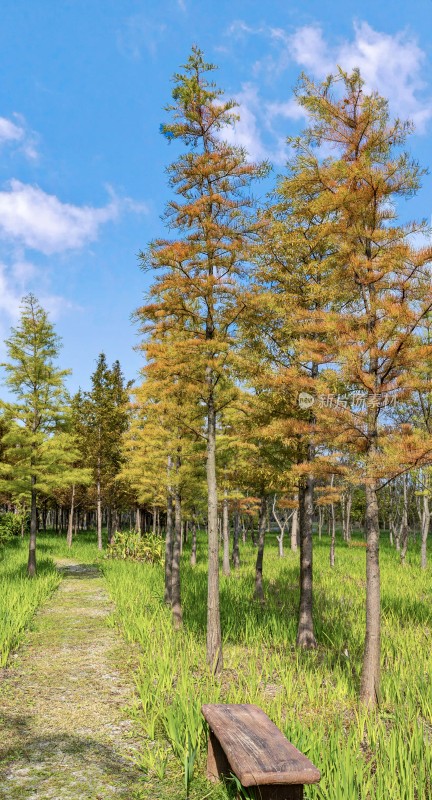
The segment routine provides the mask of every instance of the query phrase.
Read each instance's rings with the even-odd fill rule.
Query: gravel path
[[[116,632],[105,623],[112,609],[102,575],[93,567],[64,561],[61,566],[64,577],[57,592],[36,616],[25,643],[0,676],[0,800],[110,800],[114,798],[132,799],[140,796],[139,787],[142,774],[134,764],[134,755],[140,745],[123,708],[133,700],[133,690],[124,668],[124,643]]]

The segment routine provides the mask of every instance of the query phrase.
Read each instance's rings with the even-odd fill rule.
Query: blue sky
[[[247,148],[252,158],[269,158],[275,166],[273,176],[260,190],[264,195],[283,166],[286,155],[285,137],[301,130],[302,120],[291,93],[301,69],[320,80],[339,63],[344,67],[360,66],[368,86],[389,97],[392,113],[415,120],[416,133],[410,140],[410,150],[423,165],[431,164],[432,100],[432,0],[398,3],[306,2],[274,0],[259,2],[176,0],[141,2],[133,0],[2,0],[0,55],[0,358],[4,356],[3,340],[18,317],[20,298],[31,289],[49,312],[63,343],[61,365],[73,369],[69,388],[87,387],[98,353],[104,350],[110,362],[118,357],[128,378],[135,378],[142,358],[132,350],[138,336],[129,316],[140,303],[149,280],[138,268],[137,253],[164,230],[160,219],[168,194],[165,169],[178,151],[159,134],[159,124],[166,118],[162,108],[170,101],[171,76],[186,59],[193,43],[201,45],[208,59],[219,65],[218,84],[240,103],[241,118],[233,137]],[[408,218],[432,218],[432,177],[425,176],[420,194],[400,211]]]

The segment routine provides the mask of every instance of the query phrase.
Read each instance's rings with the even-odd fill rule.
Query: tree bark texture
[[[255,584],[254,597],[262,602],[265,600],[263,585],[263,559],[265,542],[267,507],[267,502],[266,497],[262,494],[259,512],[258,525],[258,549],[256,561],[255,576]]]
[[[165,592],[164,599],[167,604],[171,606],[172,600],[172,571],[173,549],[173,501],[171,481],[172,463],[170,455],[168,458],[168,466],[167,471],[168,475],[167,486],[167,511],[166,528],[165,551]]]
[[[215,675],[221,671],[223,664],[221,628],[220,619],[219,592],[219,555],[217,499],[216,460],[216,413],[212,386],[213,376],[211,371],[208,367],[206,376],[209,389],[207,408],[208,419],[207,456],[208,519],[208,596],[207,619],[207,663]]]
[[[230,575],[229,538],[229,522],[228,503],[228,499],[225,491],[225,495],[223,500],[222,519],[222,526],[223,548],[223,573],[226,577]]]
[[[361,683],[360,700],[371,708],[379,702],[380,673],[380,578],[379,555],[379,526],[378,505],[376,489],[376,482],[371,480],[366,484],[366,533],[367,537],[366,564],[366,632]]]
[[[312,540],[313,520],[313,502],[314,482],[312,474],[308,474],[300,488],[299,495],[300,539],[300,594],[299,617],[297,637],[297,646],[304,648],[316,648],[313,619],[313,544]]]
[[[31,477],[31,508],[30,531],[29,549],[27,571],[28,577],[34,577],[36,573],[36,548],[37,526],[37,492],[35,486],[36,482],[36,478],[33,474]]]
[[[182,531],[181,496],[177,480],[174,495],[174,504],[175,518],[173,547],[172,566],[172,586],[171,599],[174,629],[180,629],[182,625],[181,590],[180,579],[180,564]],[[177,466],[178,470],[180,464],[178,459]]]
[[[68,547],[72,547],[73,529],[74,506],[75,496],[75,483],[72,486],[71,498],[71,502],[69,516],[67,536],[67,543]]]

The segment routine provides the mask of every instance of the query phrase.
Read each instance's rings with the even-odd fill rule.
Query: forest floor
[[[104,578],[96,567],[64,559],[59,565],[64,577],[58,589],[37,614],[21,648],[10,658],[8,667],[0,671],[0,800],[106,800],[139,797],[141,773],[134,757],[139,749],[139,738],[124,707],[133,702],[133,688],[124,661],[124,640],[106,623],[112,608],[104,583]]]

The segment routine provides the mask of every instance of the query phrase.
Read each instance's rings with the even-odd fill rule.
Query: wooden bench
[[[303,800],[303,785],[317,783],[320,779],[320,773],[312,763],[290,743],[277,727],[258,706],[245,704],[210,704],[202,706],[202,713],[209,726],[207,777],[214,782],[222,776],[236,775],[243,787],[258,800]]]

